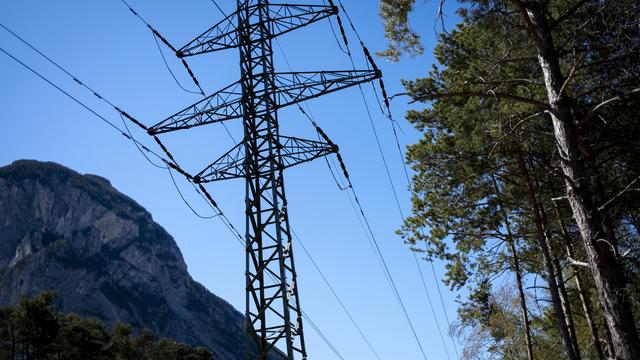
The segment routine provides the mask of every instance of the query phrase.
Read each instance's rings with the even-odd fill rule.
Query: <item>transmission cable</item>
[[[48,79],[34,69],[11,54],[1,47],[0,49],[2,52],[40,78],[72,100],[93,114],[118,132],[125,137],[133,141],[138,145],[144,145],[131,137],[120,128],[88,106]],[[168,161],[152,150],[145,147],[146,151],[152,154],[162,161],[166,162]]]
[[[206,98],[207,96],[201,86],[195,74],[191,69],[186,60],[182,58],[180,59],[183,66],[190,76],[193,82],[201,92],[197,92],[186,89],[177,79],[177,78],[169,66],[165,56],[158,42],[158,39],[172,51],[177,54],[177,49],[148,22],[124,0],[120,0],[129,10],[132,14],[142,22],[152,33],[161,56],[166,68],[180,88],[188,93],[199,94]],[[237,142],[225,123],[226,122],[219,122],[235,145]],[[217,5],[214,0],[212,0],[217,7],[221,10]]]
[[[146,160],[152,165],[157,168],[164,169],[169,169],[169,166],[165,164],[164,166],[159,165],[152,161],[143,150],[135,141],[134,144],[137,149]],[[134,137],[133,136],[130,130],[124,117],[121,113],[118,113],[127,132],[132,139]],[[147,149],[146,147],[143,148]]]
[[[303,244],[299,236],[295,234],[296,239],[301,245],[304,251],[310,259],[330,290],[341,306],[347,315],[376,357],[377,359],[381,359],[373,348],[370,342],[366,337],[353,317],[328,281],[326,277],[317,264],[310,253]],[[303,316],[325,343],[339,359],[345,360],[340,353],[326,336],[304,311],[301,312]],[[241,234],[232,226],[227,228],[230,230],[236,239],[244,246],[245,242]],[[280,49],[290,70],[292,69],[277,38],[276,41]],[[215,0],[211,0],[218,10],[224,15],[226,15],[216,2]],[[298,104],[300,110],[304,111]]]
[[[379,83],[387,113],[380,107],[381,112],[390,120],[393,132],[394,139],[403,168],[405,177],[407,182],[408,190],[411,191],[411,181],[408,172],[407,164],[404,159],[404,155],[400,145],[396,127],[397,122],[393,119],[389,99],[385,90],[384,82],[381,76]],[[440,284],[437,278],[434,266],[433,261],[429,261],[431,268],[434,281],[438,294],[443,313],[448,324],[451,323],[448,316],[448,313],[445,307]],[[352,21],[341,0],[338,0],[349,22],[352,29],[360,41],[361,44],[365,50],[365,54],[368,58],[371,65],[376,69],[377,67],[369,52],[366,48],[362,39],[356,29]],[[451,335],[450,337],[455,353],[457,359],[460,359],[456,343]],[[372,84],[378,104],[381,103],[374,85]],[[414,257],[417,259],[414,252]]]
[[[414,326],[409,316],[403,301],[400,295],[394,280],[387,265],[383,255],[364,212],[362,206],[349,179],[349,186],[362,216],[367,229],[371,235],[375,249],[383,266],[387,279],[391,285],[396,297],[396,299],[402,310],[406,320],[418,345],[419,349],[422,354],[424,359],[427,359],[425,352]],[[370,120],[386,168],[389,179],[391,180],[390,172],[386,164],[386,160],[382,151],[378,135],[373,124],[372,116],[362,89],[362,85],[358,84],[362,96],[364,101],[368,116]],[[355,70],[355,64],[350,52],[347,39],[339,16],[336,17],[339,25],[344,39],[345,39],[345,45],[354,70]],[[340,162],[346,177],[348,177],[343,161],[339,159]],[[397,194],[394,189],[394,195],[398,203]],[[329,3],[334,6],[333,1],[329,0]],[[299,107],[303,112],[305,111]],[[364,46],[363,42],[360,43]]]
[[[183,195],[176,182],[170,167],[167,167],[170,177],[175,188],[178,193],[184,202],[195,215],[200,218],[203,219],[207,220],[216,217],[220,216],[220,214],[218,213],[208,216],[204,216],[198,213],[187,201]]]
[[[342,308],[356,328],[360,335],[365,341],[372,352],[373,352],[377,359],[380,359],[380,357],[371,344],[357,323],[340,298],[335,291],[333,287],[328,280],[324,274],[320,269],[315,260],[310,253],[300,238],[297,234],[292,228],[291,230],[299,244],[300,244],[303,250],[309,258],[314,266],[321,276],[323,280],[332,293],[339,303]]]
[[[390,120],[396,145],[403,167],[405,177],[407,181],[408,189],[411,190],[411,183],[404,157],[399,141],[395,125],[395,121],[392,116],[389,100],[381,77],[379,83],[387,112],[380,107],[381,112]],[[357,37],[370,64],[376,71],[378,68],[369,51],[364,44],[363,40],[360,36],[353,23],[341,0],[337,0],[346,16],[352,30]],[[404,223],[405,218],[398,200],[397,192],[391,178],[387,163],[384,156],[376,133],[376,139],[388,177],[398,208],[400,214]],[[434,266],[432,261],[430,261],[434,283],[435,283],[440,301],[447,323],[450,323],[440,288],[440,285],[437,279]],[[416,253],[412,251],[413,256],[419,271],[421,280],[424,288],[431,308],[433,309],[433,306]],[[449,354],[437,318],[434,311],[434,318],[440,334],[448,358]],[[450,337],[457,359],[460,359],[455,341]],[[348,48],[345,31],[341,28],[345,44]],[[380,106],[380,100],[374,87],[374,92],[378,103]],[[376,132],[372,120],[371,125],[375,134]],[[366,105],[366,100],[363,92],[362,95]],[[351,52],[349,51],[349,57],[352,58]]]
[[[210,219],[214,217],[220,216],[220,212],[210,216],[204,216],[197,213],[185,198],[176,183],[171,172],[171,167],[175,168],[177,166],[147,147],[136,139],[134,137],[124,119],[122,112],[119,113],[125,127],[126,132],[88,106],[48,79],[34,69],[5,50],[0,47],[0,50],[12,59],[36,75],[62,93],[106,123],[115,130],[128,139],[132,141],[137,149],[150,164],[158,168],[168,170],[174,184],[178,193],[185,204],[197,216],[204,219]],[[152,161],[147,154],[151,154],[166,164],[164,166],[159,165]],[[108,102],[108,101],[95,93],[93,94]]]
[[[146,130],[145,126],[126,112],[101,95],[52,59],[16,33],[1,23],[1,27],[30,48],[67,75],[75,82],[85,88],[96,97],[110,106],[117,111],[121,118],[126,129],[127,133],[80,101],[33,69],[7,52],[3,50],[3,52],[58,90],[110,125],[114,129],[133,142],[137,149],[151,165],[158,168],[165,169],[172,167],[184,174],[180,167],[162,157],[134,138],[124,119],[125,117],[140,127]],[[152,154],[166,164],[164,166],[158,165],[148,157],[147,153]],[[177,188],[182,199],[185,203],[198,217],[205,218],[211,218],[199,214],[193,210],[193,208],[186,200]],[[161,147],[166,150],[160,142]],[[210,217],[220,216],[214,215]]]
[[[194,91],[186,89],[180,82],[175,75],[168,64],[157,37],[153,33],[154,40],[157,46],[159,52],[166,68],[177,85],[184,91],[188,93],[201,95],[202,93],[203,92]]]
[[[207,202],[217,214],[209,217],[202,216],[195,211],[188,203],[179,189],[171,171],[171,167],[180,172],[195,186],[192,181],[193,177],[182,170],[179,166],[164,158],[135,139],[112,122],[107,119],[35,70],[4,49],[0,48],[1,53],[2,52],[59,91],[106,123],[125,137],[135,143],[139,151],[143,150],[153,155],[165,163],[171,178],[180,196],[185,203],[198,217],[210,219],[214,217],[218,217],[232,234],[234,238],[242,244],[244,244],[243,238],[238,231],[203,186],[200,183],[196,189],[199,194],[208,200]],[[92,92],[98,98],[108,103],[117,110],[121,116],[126,116],[131,120],[135,120],[92,89],[76,78],[69,72],[44,54],[4,26],[0,24],[4,28],[26,44],[71,77],[77,82]],[[329,341],[319,328],[313,322],[308,315],[304,314],[305,317],[322,338],[332,350],[340,359],[345,360],[342,356]],[[155,136],[154,138],[159,144],[173,161],[173,157],[159,141]],[[164,168],[153,162],[145,156],[150,163],[157,167]],[[125,126],[130,134],[130,131],[125,121]]]

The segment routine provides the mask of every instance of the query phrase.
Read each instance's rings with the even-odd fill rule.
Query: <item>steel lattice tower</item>
[[[307,5],[270,4],[268,0],[237,0],[237,10],[177,51],[177,57],[184,57],[232,48],[239,48],[241,77],[239,81],[213,94],[149,128],[148,132],[154,136],[171,131],[240,118],[243,122],[244,136],[242,141],[195,176],[192,181],[199,184],[234,178],[244,178],[246,182],[246,326],[249,337],[256,342],[247,346],[247,359],[264,359],[281,355],[289,360],[307,358],[305,346],[302,319],[283,176],[283,169],[337,152],[337,146],[330,141],[315,141],[280,135],[277,109],[381,77],[379,70],[362,70],[303,72],[276,72],[274,68],[272,42],[275,37],[336,14],[338,10],[331,0],[329,5]]]

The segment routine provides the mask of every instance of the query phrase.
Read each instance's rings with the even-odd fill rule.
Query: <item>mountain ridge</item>
[[[31,295],[52,288],[57,292],[56,306],[63,312],[72,312],[101,319],[107,324],[128,323],[135,328],[148,328],[156,334],[194,345],[204,345],[213,351],[217,359],[230,360],[244,359],[245,340],[243,315],[227,302],[211,293],[203,286],[191,278],[179,248],[173,239],[141,205],[114,188],[108,180],[97,175],[83,175],[56,163],[31,160],[20,160],[0,168],[0,305],[15,305],[23,294]]]

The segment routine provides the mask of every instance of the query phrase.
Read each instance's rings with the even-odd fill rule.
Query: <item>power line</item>
[[[158,168],[168,170],[174,185],[180,197],[188,208],[197,216],[203,219],[209,219],[220,216],[221,212],[210,216],[203,216],[196,212],[194,208],[190,205],[180,190],[171,172],[171,162],[167,160],[134,138],[128,126],[124,120],[122,113],[119,113],[123,122],[126,132],[85,104],[70,94],[28,65],[4,49],[0,48],[1,51],[15,61],[39,77],[50,85],[106,123],[115,130],[128,139],[132,141],[137,149],[151,165]],[[161,161],[165,163],[165,166],[158,165],[150,159],[147,153],[153,155]],[[73,77],[73,76],[63,68],[59,67],[64,72]],[[54,62],[42,53],[37,52],[52,62]],[[109,101],[97,95],[104,100]],[[0,26],[4,27],[1,23]],[[32,49],[37,50],[32,47]]]
[[[379,355],[372,345],[342,301],[333,288],[313,258],[296,233],[292,230],[293,233],[316,269],[320,274],[324,281],[347,315],[369,348],[378,359],[380,359]],[[307,112],[298,105],[299,110],[301,111],[314,126],[318,126],[312,116],[308,104],[305,103],[307,110]],[[325,157],[326,162],[332,176],[338,187],[342,190],[348,189],[348,186],[344,186],[339,183],[329,163],[329,160]],[[293,71],[284,51],[278,39],[276,38],[276,43],[290,71]],[[358,218],[360,220],[359,215]]]
[[[207,96],[202,88],[198,79],[195,74],[191,69],[186,60],[181,59],[181,63],[191,78],[193,83],[198,87],[199,92],[192,91],[185,88],[179,81],[171,69],[161,48],[158,42],[158,39],[166,45],[169,49],[175,53],[177,52],[176,48],[163,36],[146,20],[128,3],[124,0],[120,0],[129,11],[145,25],[151,31],[165,66],[173,79],[181,89],[188,93],[195,94],[199,94],[206,98]],[[224,122],[220,122],[221,125],[234,144],[237,144],[237,142]],[[212,0],[218,9],[222,11],[215,1]]]
[[[341,307],[366,343],[369,348],[374,354],[376,358],[380,360],[380,357],[358,324],[344,304],[343,302],[336,292],[333,287],[319,267],[315,260],[302,241],[295,231],[292,228],[292,232],[304,251],[311,261],[313,265],[318,272],[329,289],[339,303]]]
[[[219,212],[215,214],[214,215],[206,216],[201,215],[189,204],[183,195],[177,184],[173,175],[170,167],[167,167],[170,177],[175,188],[178,193],[183,201],[193,213],[193,214],[202,219],[208,220],[209,219],[220,216]]]
[[[135,141],[134,144],[136,148],[151,165],[157,168],[164,169],[170,169],[168,165],[165,164],[164,166],[159,165],[152,161],[142,149]],[[123,114],[119,113],[120,117],[125,128],[130,137],[133,138],[133,136],[125,120]]]
[[[100,99],[104,101],[112,107],[118,110],[116,106],[108,100],[99,95],[97,92],[83,82],[78,79],[72,74],[49,57],[16,33],[4,25],[0,23],[0,27],[1,27],[23,43],[48,61],[56,67],[74,80],[75,82],[84,87]],[[37,73],[32,70],[32,72]]]
[[[344,358],[339,351],[335,348],[331,342],[323,333],[319,328],[309,317],[303,310],[302,314],[305,319],[312,327],[325,343],[339,359],[344,360]]]
[[[411,183],[406,164],[404,160],[404,155],[401,148],[396,129],[396,123],[392,116],[389,99],[385,90],[383,78],[379,78],[379,84],[387,111],[386,115],[380,104],[380,100],[373,84],[374,92],[377,101],[380,106],[381,112],[390,120],[396,145],[403,168],[409,192],[411,188]],[[377,67],[369,52],[366,48],[363,40],[360,36],[353,23],[341,0],[338,1],[353,31],[357,37],[371,65],[375,68]],[[433,277],[438,293],[443,312],[447,323],[450,324],[446,309],[432,260],[430,263]],[[420,274],[421,279],[431,307],[433,307],[417,257],[413,251],[413,255]],[[404,216],[400,206],[393,181],[389,175],[389,179],[398,207],[404,223]],[[457,359],[460,359],[455,341],[451,335],[450,337]],[[434,311],[434,318],[440,334],[441,340],[443,338],[438,321]],[[384,164],[388,175],[389,170],[383,156]],[[443,339],[443,344],[448,357],[449,353]],[[344,40],[346,41],[346,36],[342,28]],[[379,148],[382,155],[382,149],[378,141]],[[373,122],[371,122],[372,128],[374,128]],[[349,58],[351,54],[349,50]],[[376,133],[376,141],[378,139]]]
[[[392,192],[397,208],[403,222],[405,221],[405,217],[399,199],[397,190],[393,181],[387,161],[382,148],[380,139],[374,123],[370,109],[363,90],[361,86],[358,86],[365,106],[369,121],[383,164]],[[424,278],[415,254],[412,252],[413,256],[416,261],[416,265],[420,274],[420,278],[422,282],[430,307],[433,307]],[[434,317],[439,334],[443,342],[443,346],[448,359],[450,359],[449,353],[443,338],[442,331],[436,316],[435,312],[433,312]],[[411,330],[415,332],[415,328]]]
[[[74,97],[38,72],[3,49],[1,49],[4,53],[58,90],[71,99],[92,113],[124,136],[132,141],[136,147],[149,163],[157,168],[166,169],[173,167],[184,174],[180,167],[159,155],[134,138],[123,117],[125,117],[140,127],[146,130],[146,127],[134,118],[94,90],[63,67],[16,33],[1,23],[0,26],[48,61],[62,71],[80,85],[88,90],[95,96],[109,105],[117,111],[120,115],[127,132],[127,134],[120,128]],[[180,196],[185,203],[198,217],[205,218],[220,217],[223,223],[227,226],[228,220],[222,211],[218,208],[213,210],[218,213],[209,217],[199,215],[186,200],[180,191],[172,175],[172,179]],[[145,153],[145,152],[153,155],[165,163],[165,166],[161,166],[153,162]],[[159,141],[156,137],[155,139],[173,161],[173,158]]]
[[[121,129],[113,123],[107,119],[73,96],[45,77],[34,69],[11,54],[4,49],[0,47],[0,51],[1,51],[15,61],[52,86],[60,92],[93,114],[118,132],[125,137],[133,141],[138,145],[144,146],[143,144],[132,138]],[[152,154],[161,160],[167,162],[164,158],[146,147],[146,151]]]
[[[428,301],[429,306],[435,321],[438,331],[439,336],[441,340],[446,353],[447,359],[450,359],[450,355],[440,326],[439,321],[432,302],[430,294],[427,288],[426,282],[417,256],[413,250],[412,252],[413,256],[416,266],[418,269],[422,284],[425,291]]]
[[[199,92],[186,89],[180,82],[175,75],[171,69],[162,50],[158,41],[158,39],[154,34],[153,36],[159,52],[162,58],[164,64],[166,68],[177,85],[184,91],[188,93],[195,94],[200,94],[203,92]]]
[[[436,287],[439,297],[440,301],[447,324],[451,324],[451,323],[447,314],[442,294],[440,288],[440,284],[438,283]],[[429,261],[431,268],[434,280],[438,279],[436,274],[434,266],[433,261]],[[450,337],[451,341],[453,344],[454,350],[458,359],[460,359],[458,352],[457,346],[451,335]]]
[[[181,85],[171,70],[157,41],[159,37],[169,48],[175,51],[175,48],[172,46],[147,22],[124,1],[122,1],[129,9],[136,16],[152,30],[155,40],[163,60],[167,69],[178,85],[184,90],[193,93],[193,92],[186,89]],[[312,326],[322,339],[336,355],[339,359],[344,359],[342,356],[328,339],[315,324],[306,313],[303,313],[304,317]],[[237,239],[243,244],[242,237],[224,214],[221,213],[214,216],[221,216],[222,221],[228,229],[234,236]],[[224,123],[221,123],[234,143],[236,142],[234,138]],[[185,202],[196,216],[203,217],[197,213],[185,200]],[[169,171],[173,182],[184,201],[184,199],[177,186],[169,169]],[[188,69],[192,77],[197,85],[197,81],[194,74]],[[215,6],[222,12],[222,10],[214,0],[212,0]],[[201,190],[205,190],[201,186]],[[204,96],[203,92],[200,93]]]
[[[140,122],[111,102],[85,83],[76,77],[66,69],[52,59],[16,33],[4,25],[0,23],[0,26],[12,35],[41,56],[67,75],[75,82],[86,89],[96,97],[107,104],[123,116],[135,123],[138,126],[146,130],[146,127]],[[10,55],[14,59],[22,64],[34,73],[73,99],[71,96],[36,72],[25,65],[14,57]],[[117,131],[123,132],[121,130],[110,123],[111,126],[119,130]]]
[[[371,237],[382,262],[386,274],[398,301],[407,322],[420,351],[425,360],[427,357],[419,337],[402,299],[392,276],[376,240],[368,220],[364,212],[353,186],[349,186],[352,192],[356,203],[364,220],[367,230],[371,233]],[[396,191],[390,173],[384,153],[382,149],[379,137],[375,128],[372,115],[365,95],[361,85],[358,85],[365,107],[370,124],[372,128],[385,169],[388,178],[392,187],[395,200],[402,217],[404,218]],[[352,67],[355,69],[355,64],[342,23],[338,15],[338,22]],[[355,27],[348,16],[341,2],[339,1],[340,5],[351,24],[352,29],[355,31]],[[362,40],[356,32],[361,45],[366,54],[368,53]],[[331,4],[334,1],[330,0]]]

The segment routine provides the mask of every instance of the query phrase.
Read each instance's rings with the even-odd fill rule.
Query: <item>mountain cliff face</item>
[[[129,323],[135,328],[150,328],[155,334],[191,344],[208,346],[214,353],[216,359],[233,360],[244,358],[244,317],[229,304],[211,293],[190,277],[181,253],[172,237],[159,225],[154,222],[150,214],[136,202],[115,190],[107,180],[93,175],[81,175],[58,164],[22,160],[0,169],[0,305],[16,304],[22,294],[32,295],[51,288],[57,291],[57,306],[59,310],[102,319],[106,324]]]

